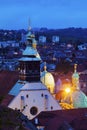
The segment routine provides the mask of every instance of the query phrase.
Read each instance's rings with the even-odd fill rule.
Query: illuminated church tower
[[[32,34],[30,28],[29,31],[27,35],[26,36],[27,40],[26,44],[26,48],[23,53],[22,58],[19,59],[20,69],[19,75],[19,79],[10,91],[9,94],[10,96],[14,96],[13,97],[12,101],[8,104],[8,107],[19,110],[30,119],[32,119],[36,117],[40,112],[45,111],[61,110],[62,109],[60,105],[54,98],[48,90],[46,86],[40,81],[40,63],[41,59],[36,48],[36,43],[35,36]]]
[[[19,59],[20,67],[19,79],[22,80],[28,81],[30,82],[34,81],[37,82],[35,81],[40,81],[40,60],[41,60],[36,48],[36,43],[37,45],[35,38],[35,37],[32,33],[31,35],[31,31],[29,28],[29,31],[27,35],[26,36],[27,41],[26,42],[26,48],[24,52],[23,51],[23,55],[21,59]]]

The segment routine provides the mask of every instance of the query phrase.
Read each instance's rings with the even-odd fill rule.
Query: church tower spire
[[[41,62],[40,56],[37,55],[39,55],[36,48],[36,44],[35,37],[32,33],[30,27],[26,36],[26,47],[22,55],[22,58],[19,59],[20,67],[19,79],[25,81],[32,82],[36,82],[40,81],[40,60]]]
[[[72,76],[72,84],[74,89],[79,89],[79,73],[77,71],[77,64],[74,64],[74,72]]]

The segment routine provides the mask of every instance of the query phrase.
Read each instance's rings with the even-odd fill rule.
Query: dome
[[[87,108],[87,96],[80,90],[76,90],[72,92],[67,95],[66,94],[64,91],[60,91],[56,96],[56,99],[60,101],[65,104],[65,103],[69,104],[73,106],[73,108]]]
[[[25,56],[32,55],[36,55],[37,53],[37,51],[31,47],[27,46],[23,53],[23,55],[27,55]]]
[[[72,94],[72,103],[75,108],[87,108],[87,97],[82,91],[78,90],[76,92],[75,90]]]
[[[54,89],[55,85],[54,79],[51,73],[50,73],[45,70],[45,72],[44,70],[41,74],[41,80],[43,84],[45,84],[48,89],[48,91],[49,89],[51,93],[54,93]]]
[[[72,78],[79,79],[79,73],[77,71],[77,64],[74,64],[74,72],[72,76]]]
[[[79,79],[79,75],[76,71],[74,74],[73,72],[72,78],[74,78]]]
[[[74,72],[72,76],[72,84],[74,89],[79,89],[79,73],[77,71],[77,64],[75,64],[74,67]]]

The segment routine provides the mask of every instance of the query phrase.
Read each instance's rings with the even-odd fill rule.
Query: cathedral
[[[35,36],[32,34],[30,28],[29,31],[27,35],[26,36],[27,41],[26,42],[26,49],[24,51],[22,56],[19,60],[20,67],[19,74],[19,80],[17,82],[10,91],[9,94],[9,95],[13,95],[14,97],[10,103],[9,103],[8,107],[12,108],[13,109],[19,110],[30,119],[34,118],[37,115],[42,111],[47,111],[60,110],[62,109],[60,105],[51,94],[50,92],[44,83],[42,83],[41,78],[40,65],[41,59],[37,51],[36,46],[37,42],[36,44]],[[53,78],[51,74],[49,73],[51,76]],[[43,74],[42,79],[44,75]],[[43,73],[45,74],[44,71]]]
[[[28,117],[30,119],[32,119],[37,116],[40,112],[45,111],[52,111],[66,109],[71,109],[78,108],[87,107],[87,98],[85,94],[80,90],[79,85],[79,75],[77,71],[77,66],[75,63],[74,68],[74,72],[72,76],[72,83],[70,87],[70,90],[67,94],[65,91],[65,88],[62,89],[62,93],[60,93],[60,89],[62,88],[62,84],[57,92],[55,92],[55,84],[54,79],[51,73],[48,72],[46,68],[46,63],[44,63],[44,71],[42,72],[41,73],[40,68],[41,58],[36,48],[37,43],[35,39],[35,35],[31,32],[31,29],[29,29],[27,34],[26,37],[26,47],[24,51],[23,52],[22,56],[19,60],[19,79],[9,92],[10,93],[8,94],[13,96],[13,99],[9,102],[8,107],[14,109],[14,110],[18,110]]]

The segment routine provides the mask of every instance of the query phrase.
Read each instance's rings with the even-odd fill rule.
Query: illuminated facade
[[[74,67],[74,72],[72,76],[72,84],[69,85],[65,84],[64,85],[65,87],[61,90],[63,91],[59,91],[56,95],[56,99],[60,101],[61,108],[62,106],[64,109],[79,108],[87,108],[87,96],[80,90],[79,85],[79,73],[77,71],[77,64],[75,64]]]
[[[59,90],[59,92],[57,92],[55,97],[54,99],[54,95],[51,95],[54,93],[54,89],[55,85],[54,79],[51,73],[47,72],[46,68],[46,64],[45,63],[44,70],[41,75],[40,72],[40,63],[41,59],[36,48],[36,42],[35,37],[31,32],[31,30],[30,29],[26,37],[27,41],[26,44],[26,48],[23,53],[22,58],[19,59],[20,68],[19,73],[19,79],[17,82],[10,91],[9,94],[10,95],[14,97],[9,104],[8,107],[19,110],[30,119],[32,119],[36,117],[40,112],[45,111],[52,111],[56,110],[67,109],[78,108],[87,107],[87,98],[85,94],[80,90],[78,86],[79,84],[79,75],[77,72],[77,65],[74,66],[74,72],[72,76],[72,85],[66,84],[65,86],[61,84],[62,86],[62,90]]]
[[[47,111],[60,110],[62,109],[58,102],[57,102],[48,90],[46,86],[40,81],[40,63],[41,59],[37,51],[36,47],[36,43],[34,35],[33,36],[30,30],[29,31],[27,35],[26,49],[24,50],[22,58],[19,59],[20,68],[19,73],[19,78],[18,82],[14,85],[12,89],[10,90],[9,95],[13,95],[14,96],[13,100],[9,103],[8,107],[19,110],[30,119],[34,118],[37,115],[41,112],[43,111]]]

